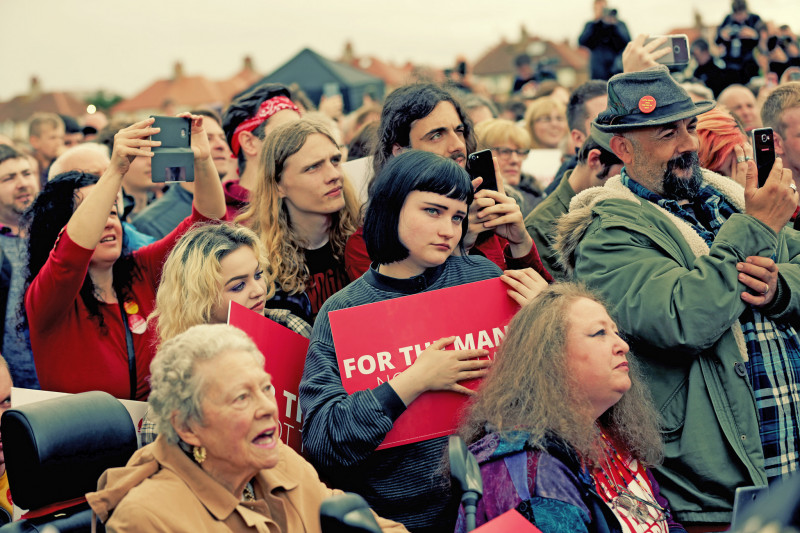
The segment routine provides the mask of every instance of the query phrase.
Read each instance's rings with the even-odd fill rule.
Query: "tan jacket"
[[[280,461],[274,468],[263,470],[253,479],[256,502],[242,502],[209,476],[176,445],[170,444],[160,435],[155,442],[138,450],[125,467],[108,469],[100,478],[97,492],[87,494],[87,500],[110,532],[250,532],[271,533],[320,532],[319,510],[323,499],[342,491],[328,489],[320,480],[314,468],[288,446],[280,444]],[[407,532],[401,524],[377,517],[378,523],[385,532]]]

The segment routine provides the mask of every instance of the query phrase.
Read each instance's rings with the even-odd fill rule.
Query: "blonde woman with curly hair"
[[[262,244],[254,232],[238,224],[202,224],[195,226],[181,238],[164,263],[161,281],[157,292],[155,309],[148,318],[148,322],[155,325],[159,345],[166,342],[198,324],[227,324],[230,302],[236,302],[308,338],[311,333],[310,324],[285,308],[287,302],[271,299],[275,293],[275,286],[267,283],[264,274],[266,260]],[[158,434],[149,409],[140,428],[141,441],[143,445],[153,442]]]
[[[167,340],[198,324],[227,322],[230,302],[235,302],[267,317],[307,337],[311,333],[309,324],[285,309],[273,309],[271,300],[276,288],[266,282],[264,274],[266,259],[261,242],[253,231],[237,224],[207,224],[195,226],[181,238],[165,262],[161,281],[156,298],[156,308],[149,319],[155,321],[160,343]]]
[[[471,405],[460,432],[480,463],[485,489],[477,510],[478,526],[514,507],[545,533],[592,531],[629,532],[676,532],[685,530],[671,519],[669,507],[649,469],[662,460],[661,440],[657,425],[658,416],[641,381],[627,346],[601,300],[580,284],[562,283],[549,286],[514,316],[490,372]],[[455,531],[464,531],[463,514],[459,520]]]
[[[303,318],[312,322],[325,300],[350,282],[344,268],[344,250],[347,239],[357,227],[358,207],[356,195],[341,169],[342,154],[333,136],[323,124],[307,119],[301,119],[278,127],[266,137],[259,159],[259,179],[248,208],[235,220],[249,226],[263,243],[268,259],[265,272],[267,284],[276,287],[276,299],[289,301]]]

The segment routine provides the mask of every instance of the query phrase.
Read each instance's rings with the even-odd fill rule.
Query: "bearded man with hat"
[[[559,220],[556,248],[569,275],[606,296],[620,329],[628,335],[637,364],[643,370],[658,411],[664,443],[664,461],[655,474],[679,521],[697,531],[722,531],[730,521],[735,488],[762,484],[798,469],[800,458],[800,337],[800,234],[786,226],[797,205],[798,194],[789,171],[778,157],[764,186],[758,189],[757,170],[749,147],[736,146],[737,172],[746,175],[746,189],[730,179],[698,167],[696,116],[714,107],[713,101],[693,102],[662,65],[638,72],[616,75],[609,80],[607,109],[592,123],[592,134],[624,163],[621,174],[572,198],[569,213]]]

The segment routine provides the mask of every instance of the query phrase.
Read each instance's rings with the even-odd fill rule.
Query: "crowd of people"
[[[159,129],[151,119],[82,128],[70,117],[39,113],[31,118],[28,144],[0,138],[0,311],[4,326],[0,364],[0,412],[11,406],[11,386],[75,393],[94,390],[149,403],[142,447],[123,468],[108,470],[87,500],[110,531],[319,531],[319,503],[344,489],[364,496],[383,531],[467,531],[467,521],[443,469],[446,436],[383,449],[380,444],[412,403],[431,391],[451,391],[470,397],[457,429],[479,462],[485,488],[476,513],[480,525],[514,508],[542,531],[698,532],[727,530],[737,487],[765,486],[800,469],[800,234],[796,230],[800,199],[800,49],[788,26],[772,27],[735,0],[713,43],[693,41],[694,78],[687,78],[658,63],[662,41],[631,36],[615,10],[599,0],[579,42],[591,50],[591,80],[570,89],[534,74],[529,57],[517,58],[518,78],[502,103],[471,92],[465,66],[459,84],[412,82],[346,116],[337,97],[322,97],[317,111],[299,87],[260,83],[237,96],[222,110],[203,108],[180,113],[190,127],[195,181],[154,184],[151,167]],[[499,277],[518,310],[493,361],[486,349],[460,346],[450,336],[430,342],[407,368],[374,388],[348,393],[342,380],[329,313]],[[231,301],[278,323],[310,340],[297,400],[302,414],[302,455],[281,441],[270,364],[244,332],[226,324]],[[776,160],[760,185],[750,131],[765,127],[773,130]],[[482,188],[484,177],[470,174],[469,154],[490,149],[498,188]],[[481,312],[481,301],[468,309],[441,309],[458,317]],[[561,168],[536,164],[556,151]],[[8,484],[0,445],[0,495]],[[369,323],[360,328],[379,330],[393,325]],[[346,161],[363,158],[367,164],[348,168]],[[477,391],[463,384],[482,377]]]

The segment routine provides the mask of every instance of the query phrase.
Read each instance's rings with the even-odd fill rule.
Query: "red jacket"
[[[243,211],[247,206],[249,202],[249,191],[240,185],[239,177],[223,181],[223,188],[225,196],[226,206],[226,220],[231,221],[235,219],[236,215]]]
[[[92,390],[106,391],[116,397],[126,399],[131,397],[130,391],[126,334],[118,304],[99,304],[106,331],[101,331],[97,321],[91,317],[79,294],[94,250],[84,248],[72,241],[66,231],[62,231],[47,261],[33,281],[25,295],[25,306],[30,328],[30,337],[38,378],[43,390],[77,393]],[[155,353],[156,337],[153,325],[144,328],[139,320],[145,320],[154,309],[156,292],[165,259],[179,238],[196,222],[209,220],[193,209],[192,214],[166,237],[134,252],[133,257],[138,269],[132,285],[132,295],[125,304],[129,323],[131,327],[136,360],[137,382],[136,399],[144,401],[149,394],[150,363]]]

